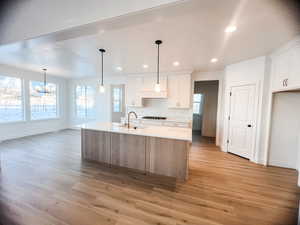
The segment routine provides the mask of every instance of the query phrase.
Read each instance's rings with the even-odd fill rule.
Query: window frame
[[[26,111],[26,101],[25,94],[26,96],[25,87],[25,79],[17,76],[5,75],[0,74],[0,76],[12,78],[19,79],[21,82],[21,106],[22,116],[22,120],[11,121],[3,122],[0,121],[0,125],[11,124],[15,124],[27,122],[26,121],[27,116]]]
[[[96,101],[96,89],[93,85],[85,84],[75,84],[74,87],[74,109],[75,118],[80,120],[84,120],[86,121],[95,119],[95,117],[89,117],[88,109],[87,104],[87,100],[85,102],[84,113],[84,117],[79,116],[77,108],[77,87],[84,87],[85,92],[85,99],[87,99],[87,90],[88,87],[92,89],[93,90],[93,94],[92,96],[94,100],[95,103]],[[94,107],[93,105],[92,110],[94,110],[96,113],[96,106],[94,103]]]
[[[56,96],[56,117],[46,118],[33,119],[32,117],[31,98],[31,82],[39,82],[43,83],[44,82],[39,80],[35,80],[29,79],[31,80],[28,80],[28,116],[28,121],[32,122],[39,121],[56,120],[57,120],[61,119],[60,108],[60,104],[59,100],[60,100],[59,96],[60,92],[60,85],[56,82],[48,82],[46,83],[55,84],[56,88],[56,92],[55,90]]]
[[[123,109],[122,104],[123,106],[123,100],[124,102],[123,97],[122,88],[118,86],[117,88],[116,86],[111,88],[113,89],[112,92],[112,109],[113,113],[123,113]],[[114,90],[117,89],[119,90],[119,100],[117,101],[115,99]],[[117,102],[119,103],[119,106],[118,111],[115,111],[115,102]]]
[[[204,99],[204,94],[202,93],[196,93],[194,94],[193,95],[193,115],[201,115],[200,112],[200,110],[204,103],[203,101]],[[199,104],[199,112],[195,113],[194,110],[194,106],[195,102],[197,104]],[[201,100],[199,101],[194,101],[194,95],[195,95],[198,94],[201,96]]]

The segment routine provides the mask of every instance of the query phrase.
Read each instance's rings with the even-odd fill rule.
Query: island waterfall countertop
[[[89,122],[91,123],[87,123],[76,126],[79,128],[91,130],[109,132],[134,135],[154,137],[179,140],[185,141],[192,142],[192,129],[190,128],[171,127],[159,126],[147,126],[139,127],[136,129],[132,128],[128,128],[125,126],[123,126],[119,123],[115,123],[105,122],[107,123],[99,122]]]

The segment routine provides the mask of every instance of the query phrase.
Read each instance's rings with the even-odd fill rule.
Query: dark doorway
[[[196,81],[194,85],[193,106],[193,141],[203,141],[207,140],[215,143],[216,131],[217,121],[218,101],[219,81]]]

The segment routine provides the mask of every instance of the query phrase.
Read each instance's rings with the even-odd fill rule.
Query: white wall
[[[227,143],[226,142],[228,134],[228,120],[230,103],[230,99],[229,95],[231,87],[236,86],[251,84],[256,84],[256,103],[257,101],[255,116],[256,120],[256,124],[253,125],[256,131],[256,140],[252,155],[250,159],[251,160],[259,163],[260,142],[262,114],[262,103],[265,96],[263,95],[265,86],[264,85],[265,76],[266,72],[266,57],[262,56],[227,66],[225,70],[225,90],[224,129],[224,133],[223,146],[222,150],[226,150]]]
[[[27,120],[23,122],[1,123],[0,126],[0,141],[26,136],[42,133],[56,131],[62,129],[68,128],[68,119],[67,94],[67,80],[51,76],[48,76],[48,81],[58,84],[58,88],[59,96],[58,95],[59,113],[60,115],[58,119],[43,120],[35,121],[30,121],[29,112],[29,96],[28,89],[30,80],[43,81],[43,74],[29,71],[26,71],[2,65],[0,65],[0,75],[7,76],[11,76],[20,78],[24,79],[24,84],[25,92],[24,97],[25,109],[25,113]]]
[[[99,93],[97,89],[99,82],[99,78],[87,79],[74,79],[69,81],[68,88],[68,93],[69,101],[68,103],[70,120],[69,125],[71,127],[78,124],[88,122],[87,120],[80,119],[76,117],[75,104],[75,89],[76,85],[90,85],[96,89],[95,103],[96,117],[93,121],[106,122],[111,122],[111,94],[110,84],[126,84],[126,76],[112,76],[104,79],[105,93]]]
[[[91,0],[87,1],[79,0],[52,0],[48,1],[34,0],[23,0],[19,1],[15,0],[8,0],[1,3],[0,16],[1,25],[0,28],[0,44],[15,42],[51,33],[101,20],[107,19],[124,15],[142,10],[149,9],[165,4],[176,2],[177,0],[125,0]]]
[[[224,110],[224,71],[215,71],[213,72],[193,72],[192,77],[193,84],[192,86],[192,90],[194,90],[194,87],[195,81],[210,81],[215,80],[219,81],[218,105],[217,114],[217,118],[216,137],[216,145],[221,147],[222,149],[224,140],[223,136],[224,132],[223,126],[224,126],[223,118]]]
[[[273,103],[273,110],[271,123],[271,127],[269,152],[269,165],[271,165],[289,168],[298,169],[297,159],[299,148],[298,141],[300,130],[300,93],[294,92],[283,92],[274,94]]]

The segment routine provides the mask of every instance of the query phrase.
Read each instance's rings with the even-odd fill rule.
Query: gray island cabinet
[[[112,124],[95,123],[80,125],[81,130],[82,146],[82,158],[86,160],[98,162],[118,167],[127,168],[147,174],[154,174],[172,177],[182,181],[187,179],[188,175],[188,158],[191,141],[191,131],[187,128],[172,128],[171,133],[166,134],[168,128],[164,127],[154,127],[140,128],[140,130],[129,129]],[[153,129],[160,129],[160,132],[156,132],[156,136]]]

